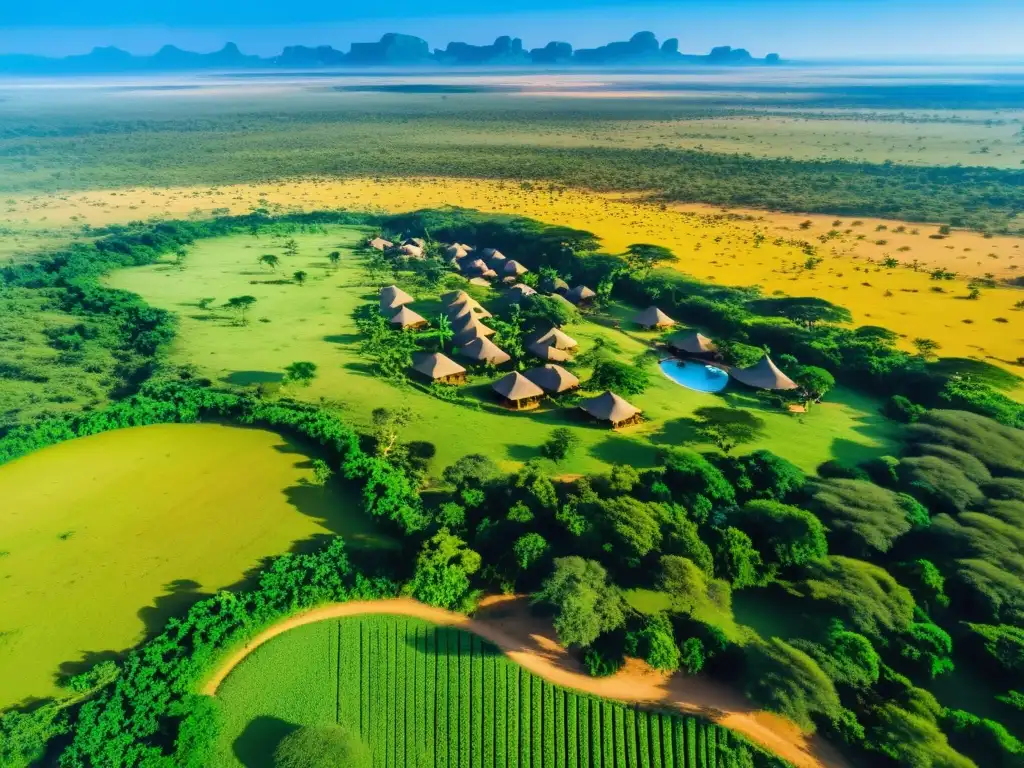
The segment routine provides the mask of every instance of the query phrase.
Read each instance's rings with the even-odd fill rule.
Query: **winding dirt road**
[[[552,626],[529,614],[525,598],[512,596],[492,596],[484,600],[476,614],[471,617],[428,606],[408,598],[330,604],[288,618],[266,629],[225,659],[202,687],[202,693],[213,696],[232,670],[257,648],[275,637],[296,627],[324,620],[368,614],[379,614],[414,617],[440,625],[452,626],[472,632],[500,648],[511,660],[550,682],[585,693],[629,703],[651,704],[705,717],[745,736],[800,768],[849,768],[849,764],[820,738],[805,734],[789,720],[753,707],[740,695],[727,687],[705,679],[664,674],[653,670],[642,661],[631,660],[615,675],[603,678],[593,678],[554,640]]]

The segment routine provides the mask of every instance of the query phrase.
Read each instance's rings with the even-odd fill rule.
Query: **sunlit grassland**
[[[118,271],[107,280],[113,286],[138,293],[151,304],[179,313],[180,331],[170,353],[172,363],[190,364],[219,384],[250,386],[265,382],[280,382],[287,364],[304,359],[318,364],[318,376],[309,387],[285,384],[283,395],[336,406],[346,421],[367,429],[375,407],[410,407],[415,415],[404,439],[433,442],[437,451],[432,467],[435,474],[465,454],[479,452],[512,466],[540,455],[539,448],[555,426],[571,425],[581,439],[582,449],[559,469],[566,474],[602,471],[611,463],[629,463],[637,467],[655,465],[659,446],[687,443],[703,445],[695,431],[695,410],[714,407],[750,423],[756,437],[743,450],[768,447],[809,470],[831,457],[851,461],[888,450],[893,432],[873,401],[841,388],[807,415],[792,415],[761,407],[751,395],[729,389],[723,397],[685,390],[652,367],[650,389],[630,399],[645,412],[645,424],[619,433],[581,421],[575,408],[547,407],[539,411],[512,413],[497,405],[489,384],[502,373],[479,372],[464,391],[480,408],[442,401],[415,387],[397,387],[374,376],[358,349],[360,339],[351,313],[362,303],[376,301],[375,289],[367,284],[360,257],[350,251],[364,232],[339,226],[322,235],[298,235],[299,256],[282,256],[283,239],[245,235],[200,242],[193,248],[182,270],[170,262]],[[627,361],[646,350],[655,335],[615,328],[612,319],[599,317],[566,329],[586,350],[601,336],[613,343]],[[243,293],[258,298],[245,326],[224,310],[201,311],[196,304],[200,298],[216,298],[216,305]],[[412,306],[435,321],[440,307],[434,294]],[[258,266],[258,256],[267,252],[278,254],[283,262],[275,274]],[[325,254],[334,249],[344,250],[339,270],[330,269]],[[293,270],[309,272],[305,286],[288,280]]]
[[[200,598],[240,582],[265,559],[311,543],[315,536],[343,534],[353,547],[388,546],[358,510],[360,505],[332,482],[325,487],[312,485],[311,461],[303,445],[269,431],[206,424],[149,426],[115,431],[55,445],[0,468],[0,707],[55,694],[58,673],[78,672],[135,644]]]

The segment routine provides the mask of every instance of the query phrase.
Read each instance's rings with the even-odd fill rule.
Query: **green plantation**
[[[735,766],[776,764],[729,732],[700,719],[650,711],[573,692],[539,678],[505,658],[497,649],[468,632],[404,618],[362,617],[319,622],[293,629],[254,651],[226,680],[217,696],[223,711],[224,725],[212,768],[272,768],[270,757],[279,740],[297,727],[338,723],[350,726],[371,749],[374,768],[438,767],[603,768],[634,766],[673,768],[731,768]]]

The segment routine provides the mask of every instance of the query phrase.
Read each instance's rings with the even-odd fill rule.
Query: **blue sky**
[[[1017,56],[1024,60],[1024,0],[799,0],[641,0],[632,4],[605,0],[518,0],[502,3],[484,3],[479,0],[392,0],[382,3],[341,0],[119,0],[0,0],[0,51],[59,55],[84,52],[97,45],[113,45],[144,54],[167,42],[194,50],[212,50],[231,39],[248,52],[269,55],[287,44],[330,44],[345,50],[351,41],[375,39],[385,31],[408,32],[426,38],[434,48],[453,40],[487,43],[500,33],[520,36],[529,48],[559,38],[582,48],[625,37],[634,31],[649,29],[662,38],[676,36],[686,52],[702,52],[714,45],[729,44],[750,49],[757,56],[774,50],[789,58],[879,57],[901,54],[916,56]]]

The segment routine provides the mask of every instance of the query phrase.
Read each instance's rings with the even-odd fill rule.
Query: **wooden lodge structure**
[[[675,352],[681,355],[704,359],[710,359],[717,356],[718,348],[711,339],[696,331],[681,331],[670,336],[666,341],[666,345]]]
[[[466,369],[443,354],[436,352],[432,353],[422,352],[413,355],[413,370],[422,375],[432,382],[457,385],[466,383]]]
[[[415,301],[410,295],[394,285],[390,285],[380,289],[380,293],[379,297],[381,313],[390,317],[402,307]]]
[[[776,366],[766,353],[756,364],[745,368],[733,368],[728,372],[732,377],[741,383],[754,388],[767,390],[786,391],[798,389],[799,386]]]
[[[653,305],[639,312],[633,317],[633,321],[646,330],[666,328],[675,325],[675,321],[658,308]]]
[[[597,296],[596,292],[584,285],[577,285],[569,291],[564,297],[578,307],[589,306]]]
[[[401,308],[390,320],[391,325],[397,326],[403,330],[420,329],[428,326],[428,321],[406,305]]]
[[[492,387],[497,394],[502,398],[502,402],[506,407],[518,410],[528,409],[536,407],[545,394],[544,390],[528,378],[516,370],[495,382]]]
[[[501,365],[510,361],[512,357],[486,337],[480,337],[459,348],[458,354],[476,363],[486,363],[496,366]]]
[[[580,385],[579,379],[573,374],[557,364],[549,364],[530,369],[523,375],[546,392],[552,394],[562,394],[577,389]]]
[[[635,424],[642,420],[641,411],[637,408],[609,390],[604,393],[594,398],[582,402],[579,407],[591,417],[598,421],[607,422],[614,428],[618,428]]]

